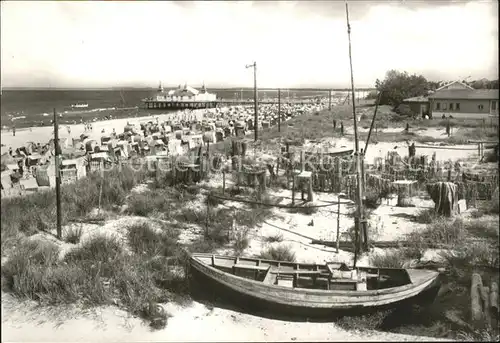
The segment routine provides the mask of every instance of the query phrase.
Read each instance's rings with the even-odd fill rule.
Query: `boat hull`
[[[399,287],[393,292],[381,292],[377,295],[363,295],[363,293],[369,294],[374,292],[338,291],[330,291],[306,289],[296,289],[273,285],[267,285],[219,271],[192,258],[190,262],[190,282],[193,295],[206,298],[235,307],[245,311],[259,315],[269,315],[299,319],[329,319],[342,316],[356,315],[413,304],[422,304],[433,301],[441,285],[437,276],[417,285],[409,285],[409,287]]]

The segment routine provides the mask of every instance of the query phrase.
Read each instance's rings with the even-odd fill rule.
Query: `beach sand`
[[[437,339],[371,331],[346,331],[334,323],[292,322],[264,318],[215,306],[210,308],[196,301],[184,306],[172,303],[160,304],[171,315],[166,328],[154,332],[141,320],[116,307],[108,306],[87,310],[74,307],[40,308],[33,302],[22,302],[2,293],[2,340],[30,342],[39,341],[61,342],[66,341],[92,342],[117,341],[270,341],[304,341],[308,340],[335,341],[424,341]],[[311,262],[342,261],[350,264],[353,254],[343,251],[336,253],[334,248],[311,244],[310,238],[333,240],[336,230],[336,215],[337,205],[322,208],[312,215],[291,214],[284,209],[274,208],[274,217],[249,232],[250,244],[243,254],[247,256],[254,256],[270,245],[287,245],[294,251],[299,262]],[[416,214],[426,203],[420,202],[418,207],[404,208],[382,205],[376,210],[370,227],[377,228],[374,237],[390,240],[400,238],[405,234],[421,227],[402,215],[392,222],[376,223],[379,216],[403,213],[410,216]],[[110,220],[104,225],[83,224],[84,235],[82,241],[95,234],[112,234],[125,240],[125,227],[136,221],[147,221],[147,218],[123,216]],[[343,203],[340,208],[340,231],[342,236],[352,224],[349,214],[354,208],[352,203]],[[315,193],[316,203],[335,202],[337,198],[336,194]],[[199,237],[204,231],[196,226],[182,233],[183,239]],[[290,202],[291,192],[286,189],[270,193],[281,198],[284,205]],[[282,233],[283,242],[265,243],[265,237]],[[369,256],[381,250],[375,249],[358,260],[358,265],[369,265]],[[53,235],[41,233],[31,239],[47,239],[55,242]],[[69,243],[59,242],[65,253],[76,246]],[[192,207],[204,207],[201,193]],[[231,247],[220,249],[219,253],[229,255],[233,254]],[[242,205],[235,202],[226,202],[220,206]],[[207,183],[216,184],[218,180],[212,179]],[[313,227],[307,224],[314,219]],[[133,191],[141,191],[143,187],[139,187]]]

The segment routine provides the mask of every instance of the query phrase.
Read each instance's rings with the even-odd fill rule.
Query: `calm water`
[[[17,128],[21,127],[50,125],[54,107],[58,113],[62,113],[61,124],[68,123],[90,120],[111,115],[116,118],[139,116],[146,115],[152,111],[144,109],[141,100],[154,94],[154,90],[147,90],[23,90],[3,90],[1,97],[1,122],[2,128],[15,126]],[[209,89],[210,92],[216,93],[218,97],[229,99],[240,98],[249,99],[253,98],[253,89],[238,90],[234,89]],[[327,91],[320,92],[316,91],[293,91],[288,92],[282,91],[283,98],[296,96],[298,98],[320,96],[327,96]],[[277,97],[277,91],[259,91],[259,97]],[[87,103],[89,108],[72,109],[71,105],[78,103]],[[161,110],[162,113],[168,110]]]

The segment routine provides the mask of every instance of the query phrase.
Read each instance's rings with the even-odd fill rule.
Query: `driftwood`
[[[481,301],[482,300],[484,312],[484,321],[487,326],[491,326],[490,306],[489,303],[490,301],[489,296],[490,292],[489,287],[484,286],[480,288]]]
[[[475,329],[468,323],[459,317],[457,311],[452,311],[448,310],[444,312],[444,314],[445,318],[452,324],[456,325],[460,328],[466,328],[471,331]]]
[[[458,187],[454,183],[448,182],[436,182],[438,183],[427,184],[427,191],[431,198],[435,204],[435,209],[438,214],[448,217],[452,216],[458,212]]]
[[[491,284],[489,298],[489,303],[492,314],[494,319],[498,320],[498,285],[496,282],[492,282]]]
[[[471,318],[473,323],[477,325],[480,324],[483,317],[483,302],[481,298],[482,279],[480,275],[474,272],[471,279]]]

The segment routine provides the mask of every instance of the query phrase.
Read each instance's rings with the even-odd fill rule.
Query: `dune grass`
[[[118,205],[123,204],[131,189],[136,185],[144,181],[146,176],[143,172],[136,172],[128,167],[122,167],[121,171],[116,168],[110,171],[104,172],[103,177],[98,173],[94,173],[70,185],[63,185],[61,192],[62,215],[63,225],[74,219],[87,215],[92,209],[97,207],[99,202],[99,189],[102,182],[102,189],[101,206],[105,209],[114,209]],[[0,219],[1,223],[2,237],[16,236],[19,232],[28,236],[32,235],[40,231],[54,231],[56,224],[56,201],[55,190],[48,190],[21,197],[2,199]]]
[[[164,233],[158,233],[158,237],[150,232],[145,234],[151,239],[145,246],[139,245],[136,240],[132,240],[132,250],[139,251],[145,247],[147,254],[141,253],[128,254],[119,240],[109,236],[95,236],[68,252],[62,260],[58,259],[59,247],[53,243],[38,241],[25,241],[10,257],[1,270],[5,281],[4,286],[16,295],[38,301],[44,304],[80,303],[90,306],[116,304],[147,320],[158,322],[158,316],[166,318],[167,313],[159,314],[151,304],[168,301],[175,298],[177,294],[188,294],[182,273],[176,273],[176,268],[164,258],[166,254],[159,242],[165,242]],[[172,241],[176,236],[168,236]],[[147,230],[142,227],[136,231]]]

